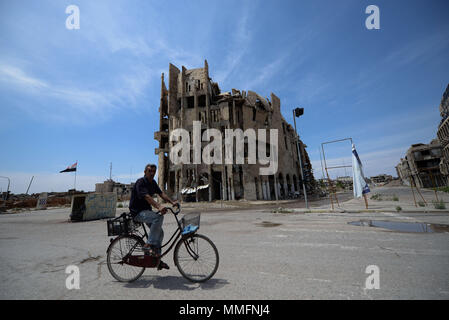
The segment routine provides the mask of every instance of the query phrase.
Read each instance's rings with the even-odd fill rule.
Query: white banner
[[[362,195],[367,193],[370,192],[368,185],[365,180],[362,169],[362,164],[355,148],[355,144],[352,144],[352,155],[353,177],[353,185],[354,197],[357,198],[362,197]]]

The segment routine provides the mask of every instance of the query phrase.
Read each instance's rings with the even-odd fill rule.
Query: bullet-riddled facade
[[[203,68],[187,69],[183,66],[180,71],[175,65],[169,64],[168,90],[166,86],[164,73],[161,80],[160,121],[159,131],[155,132],[155,139],[160,143],[155,152],[158,156],[158,184],[166,190],[172,197],[189,201],[236,200],[240,199],[253,200],[264,200],[287,199],[302,194],[302,184],[300,167],[296,144],[298,138],[293,127],[285,121],[280,111],[280,99],[272,92],[269,100],[251,91],[246,92],[234,89],[230,92],[221,92],[218,84],[209,77],[209,68],[206,60]],[[260,175],[259,168],[267,166],[258,163],[249,165],[247,161],[242,164],[209,164],[174,164],[170,159],[170,152],[176,142],[170,142],[170,133],[178,127],[187,130],[192,140],[194,121],[201,122],[201,132],[207,129],[217,129],[224,137],[226,129],[240,129],[244,131],[248,129],[265,130],[268,138],[272,129],[278,129],[278,171],[271,175]],[[304,178],[308,192],[313,192],[315,184],[310,160],[304,144],[300,141]],[[246,161],[249,150],[254,150],[244,143],[244,156]],[[209,143],[203,141],[200,148],[202,149]],[[270,150],[269,142],[265,149]],[[190,153],[194,153],[193,146]]]
[[[442,147],[442,155],[439,166],[440,168],[440,172],[444,175],[447,185],[449,181],[449,84],[443,94],[439,108],[441,117],[442,117],[441,121],[438,127],[437,135],[439,140]]]

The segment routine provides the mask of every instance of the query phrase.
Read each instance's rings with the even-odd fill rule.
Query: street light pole
[[[307,194],[304,179],[304,175],[302,163],[302,158],[300,149],[299,144],[299,136],[297,132],[296,123],[296,117],[298,117],[302,115],[305,109],[301,108],[297,108],[293,110],[293,115],[295,128],[295,132],[297,135],[297,140],[296,142],[298,155],[301,173],[303,189],[305,201],[306,208],[309,209],[308,205]]]

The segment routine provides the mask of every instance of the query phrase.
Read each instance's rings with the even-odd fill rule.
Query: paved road
[[[216,244],[220,253],[220,267],[214,278],[204,284],[194,284],[187,281],[178,272],[171,259],[165,260],[172,266],[170,270],[158,271],[148,268],[141,278],[132,284],[116,282],[109,273],[105,264],[106,254],[109,239],[106,235],[106,224],[105,220],[76,223],[68,222],[69,209],[54,209],[27,213],[0,215],[0,299],[244,299],[449,299],[449,233],[401,233],[378,228],[352,226],[348,222],[368,219],[413,222],[449,223],[449,213],[327,213],[275,214],[265,209],[203,213],[200,232],[209,236]],[[68,290],[65,285],[67,276],[65,270],[68,265],[77,265],[80,271],[80,289]],[[370,264],[379,267],[379,289],[365,289],[365,283],[370,274],[364,272]],[[166,216],[164,227],[167,236],[174,230],[174,217]]]

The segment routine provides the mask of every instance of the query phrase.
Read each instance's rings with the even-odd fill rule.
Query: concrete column
[[[278,200],[279,198],[279,192],[277,178],[275,173],[274,178],[274,184],[275,196],[275,200]]]
[[[260,176],[258,180],[259,197],[259,198],[264,199],[262,183],[262,179]]]
[[[182,196],[181,191],[183,188],[183,184],[185,180],[186,177],[185,176],[184,171],[181,166],[180,173],[180,178],[179,187],[180,191],[179,189],[180,199],[179,198],[180,202],[182,200]]]
[[[195,114],[194,119],[196,120],[200,120],[198,112],[198,97],[196,84],[195,82],[193,86],[194,98],[194,112]]]
[[[175,173],[175,189],[174,191],[176,195],[177,200],[179,201],[180,199],[179,181],[178,178],[178,170],[176,170]]]
[[[222,188],[221,192],[222,194],[222,198],[223,200],[227,200],[227,194],[226,189],[227,191],[227,185],[225,169],[225,165],[222,165],[221,176],[221,183]]]
[[[181,78],[181,84],[182,82],[181,89],[181,112],[180,116],[181,128],[184,128],[184,120],[185,98],[186,87],[185,86],[185,75],[186,69],[183,65],[182,67]]]
[[[236,115],[236,111],[235,100],[233,100],[233,106],[232,108],[233,122],[235,128],[238,124],[237,125]]]
[[[271,200],[271,194],[269,180],[265,181],[265,186],[266,190],[267,200]]]
[[[164,157],[164,152],[160,151],[159,150],[158,157],[158,184],[163,190],[167,189],[165,187],[166,180],[165,182],[165,169],[166,171]]]
[[[234,180],[233,165],[228,165],[229,169],[231,181],[230,184],[231,182],[231,200],[235,200],[235,193],[234,184]]]
[[[214,182],[212,174],[212,165],[208,165],[208,169],[209,183],[209,202],[213,201],[212,200],[212,196],[214,191]]]

